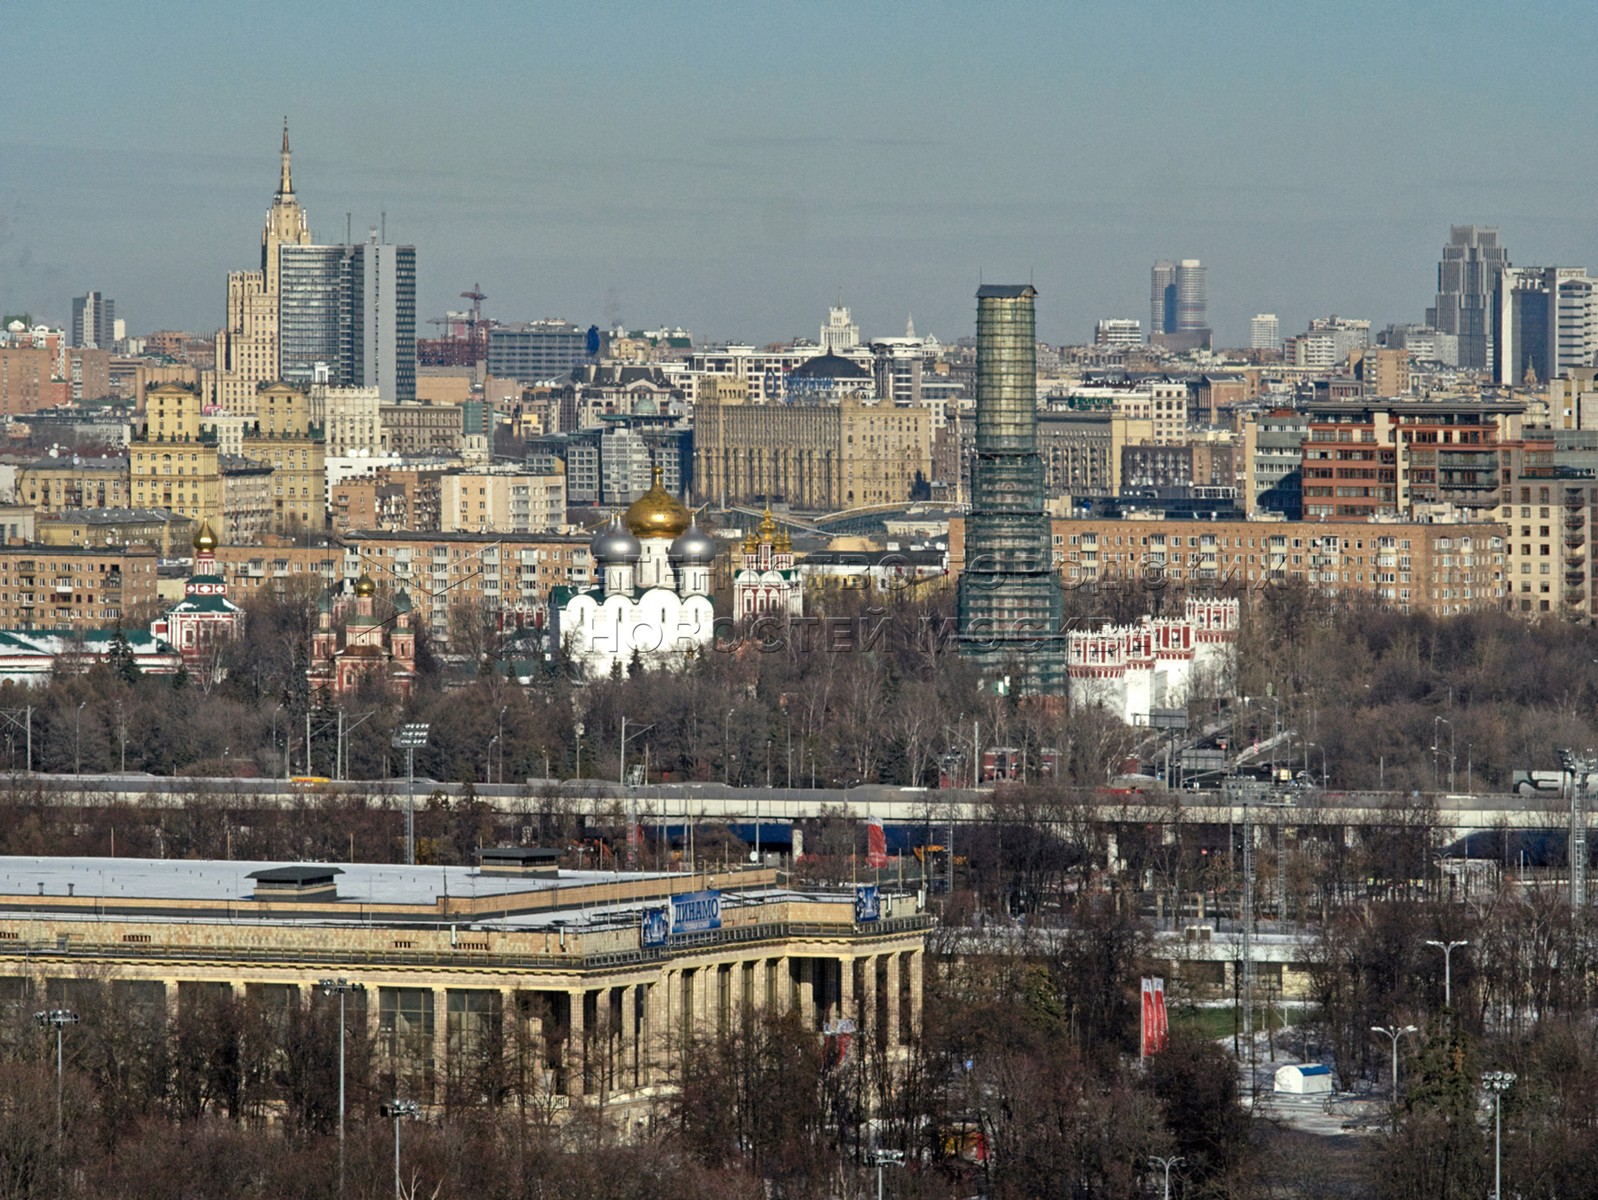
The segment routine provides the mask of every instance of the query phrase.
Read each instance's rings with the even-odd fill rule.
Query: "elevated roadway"
[[[1039,824],[1079,822],[1218,825],[1242,823],[1244,809],[1216,790],[1061,789],[1050,793],[1011,787],[941,790],[872,785],[832,789],[743,788],[711,783],[628,786],[597,780],[529,780],[519,784],[457,784],[418,778],[414,785],[418,805],[437,795],[452,802],[469,795],[503,812],[575,811],[599,817],[630,809],[644,821],[795,821],[833,816],[905,825],[1011,820]],[[1325,791],[1303,787],[1289,792],[1279,814],[1274,806],[1255,805],[1254,821],[1264,824],[1281,820],[1289,826],[1416,826],[1462,836],[1478,831],[1566,828],[1569,804],[1556,794],[1527,796],[1502,793],[1424,794]],[[61,804],[128,803],[151,807],[178,807],[195,803],[223,803],[246,807],[291,807],[344,795],[404,803],[406,780],[301,783],[282,779],[178,778],[141,775],[18,775],[0,778],[0,800]]]

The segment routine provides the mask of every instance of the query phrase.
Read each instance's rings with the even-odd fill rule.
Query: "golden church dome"
[[[375,593],[375,582],[364,570],[354,584],[354,592],[357,597],[372,597]]]
[[[219,546],[219,541],[207,520],[203,520],[193,538],[192,545],[197,552],[212,552]]]
[[[657,465],[654,469],[652,486],[644,495],[630,505],[625,513],[624,520],[633,535],[641,539],[674,539],[684,533],[691,523],[691,514],[685,506],[662,487],[662,471]]]

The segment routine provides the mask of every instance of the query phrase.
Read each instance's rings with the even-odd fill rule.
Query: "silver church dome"
[[[694,522],[688,529],[671,543],[668,552],[669,560],[675,564],[709,565],[714,559],[718,549],[717,543]]]
[[[613,515],[609,524],[603,528],[590,544],[591,555],[597,565],[602,565],[627,562],[637,563],[642,556],[642,547],[638,538],[622,525],[619,516]]]

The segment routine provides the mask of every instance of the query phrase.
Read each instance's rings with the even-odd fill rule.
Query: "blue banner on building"
[[[672,896],[671,932],[675,934],[701,932],[720,929],[721,925],[720,907],[721,899],[719,891],[702,891]]]
[[[877,884],[856,885],[854,907],[856,923],[876,922],[880,917],[880,898]]]
[[[645,948],[662,947],[666,945],[670,934],[670,914],[667,906],[644,908],[641,927],[641,945]]]

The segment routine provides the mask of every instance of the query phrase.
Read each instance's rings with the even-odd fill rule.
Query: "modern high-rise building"
[[[1207,319],[1207,293],[1205,269],[1199,259],[1185,259],[1180,261],[1162,260],[1154,265],[1151,275],[1151,343],[1175,350],[1187,350],[1210,346],[1211,334]]]
[[[1117,348],[1130,348],[1140,346],[1143,341],[1141,323],[1134,319],[1124,318],[1105,318],[1098,321],[1095,328],[1094,346]]]
[[[960,580],[958,608],[960,654],[975,660],[998,688],[1035,694],[1062,694],[1067,681],[1062,595],[1054,561],[1049,522],[1044,510],[1043,469],[1037,441],[1035,290],[1031,285],[984,285],[978,290],[976,386],[976,454],[971,468],[972,504],[966,528],[966,565]]]
[[[1427,310],[1426,323],[1441,332],[1458,337],[1458,366],[1483,370],[1493,365],[1493,299],[1501,272],[1509,265],[1506,247],[1500,246],[1497,228],[1469,225],[1451,227],[1449,244],[1445,247],[1439,264],[1436,303]]]
[[[115,302],[101,293],[91,291],[87,295],[74,298],[72,309],[72,346],[105,350],[113,350],[116,340]]]
[[[317,364],[326,365],[326,382],[336,387],[377,388],[384,404],[415,399],[416,343],[415,308],[415,247],[379,243],[375,229],[367,243],[340,246],[286,245],[280,249],[279,300],[279,377],[304,389],[318,380]]]
[[[1250,325],[1250,348],[1254,350],[1271,351],[1279,351],[1282,347],[1279,318],[1274,314],[1258,314],[1252,318]]]
[[[1149,328],[1151,335],[1176,332],[1176,288],[1177,264],[1170,260],[1161,260],[1154,264],[1151,274],[1151,303]]]
[[[1593,367],[1598,347],[1598,281],[1588,277],[1585,268],[1555,267],[1505,267],[1499,274],[1493,300],[1492,365],[1495,382],[1511,386],[1531,378],[1544,382],[1576,369]]]
[[[513,379],[528,383],[563,381],[577,365],[588,362],[594,355],[589,342],[602,343],[596,329],[592,339],[579,327],[563,320],[546,319],[523,324],[498,325],[488,332],[487,373],[498,378]]]
[[[1184,333],[1207,332],[1209,328],[1207,318],[1207,293],[1205,269],[1198,259],[1182,260],[1177,264],[1176,287],[1176,329],[1171,332]]]

